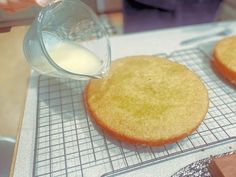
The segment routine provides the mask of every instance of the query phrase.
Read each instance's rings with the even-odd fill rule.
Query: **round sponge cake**
[[[213,55],[214,55],[212,62],[214,69],[221,75],[231,83],[236,85],[236,36],[230,36],[232,37],[228,37],[221,40],[216,44]]]
[[[207,90],[199,78],[184,66],[163,58],[151,56],[132,56],[113,61],[107,78],[96,80],[91,80],[88,84],[84,93],[85,102],[92,119],[106,132],[117,139],[134,144],[141,144],[153,146],[161,145],[175,142],[191,134],[200,124],[206,115],[208,108],[208,95]]]

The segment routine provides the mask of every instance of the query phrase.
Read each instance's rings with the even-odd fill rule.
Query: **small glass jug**
[[[104,26],[99,21],[94,12],[87,6],[79,0],[68,0],[62,1],[60,0],[51,2],[47,7],[43,8],[27,32],[25,36],[23,48],[27,61],[32,68],[42,74],[58,77],[70,78],[80,80],[92,78],[102,78],[107,72],[109,68],[111,60],[111,56],[110,45],[108,37],[109,36]]]

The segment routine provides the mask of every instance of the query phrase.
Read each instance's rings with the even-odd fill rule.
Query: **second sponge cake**
[[[88,84],[84,94],[87,107],[92,119],[105,131],[113,137],[126,142],[134,144],[140,144],[156,146],[175,142],[185,137],[193,132],[200,124],[206,115],[208,108],[208,96],[207,89],[199,78],[191,71],[184,66],[164,58],[149,56],[134,56],[115,60],[112,64],[108,75],[105,79],[91,80]]]
[[[214,50],[212,63],[214,68],[217,72],[231,83],[235,85],[236,85],[236,36],[230,36],[232,37],[228,37],[221,40],[217,43]]]

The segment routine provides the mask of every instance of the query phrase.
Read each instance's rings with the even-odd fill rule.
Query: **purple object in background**
[[[151,6],[157,8],[168,10],[175,10],[176,5],[178,0],[132,0],[142,4]]]
[[[124,33],[136,32],[155,29],[165,28],[203,23],[212,22],[214,21],[218,8],[222,0],[124,0],[123,3],[124,25]]]

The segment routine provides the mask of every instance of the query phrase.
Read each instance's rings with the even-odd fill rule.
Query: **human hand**
[[[38,5],[43,7],[47,5],[48,4],[48,0],[0,0],[0,8],[5,9],[3,10],[14,12],[22,10],[32,6]]]

